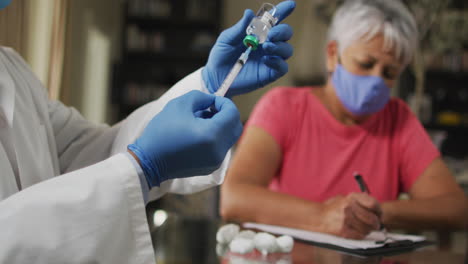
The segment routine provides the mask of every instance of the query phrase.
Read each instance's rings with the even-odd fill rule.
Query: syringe
[[[225,95],[244,65],[246,64],[249,57],[250,52],[257,49],[259,45],[264,43],[266,41],[268,33],[273,26],[277,23],[279,19],[276,11],[276,7],[269,3],[264,3],[260,9],[250,23],[246,30],[246,36],[243,41],[243,42],[247,49],[239,58],[215,94],[215,95],[220,96],[225,96]]]
[[[241,55],[227,76],[216,93],[215,94],[215,95],[220,96],[224,96],[236,78],[240,71],[247,61],[250,53],[252,50],[252,46],[249,46],[245,52],[241,54]]]

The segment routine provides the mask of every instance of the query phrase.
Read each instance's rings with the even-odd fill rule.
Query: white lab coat
[[[121,123],[113,127],[94,124],[83,119],[78,112],[58,102],[48,100],[46,91],[21,58],[10,49],[0,47],[0,241],[0,263],[10,264],[21,263],[61,263],[155,263],[154,255],[145,211],[140,182],[134,165],[126,155],[121,153],[140,134],[147,123],[171,99],[195,89],[207,91],[202,83],[200,71],[195,72],[177,84],[159,100],[146,105],[138,110]],[[181,193],[193,193],[223,182],[229,152],[222,167],[211,175],[168,181],[151,191],[151,198],[157,198],[168,192]],[[15,170],[20,177],[15,177]]]

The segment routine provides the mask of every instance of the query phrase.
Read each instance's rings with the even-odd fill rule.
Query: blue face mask
[[[0,9],[3,9],[4,8],[10,4],[12,0],[0,0]]]
[[[386,105],[390,98],[390,90],[381,77],[371,76],[365,76],[355,75],[349,72],[339,63],[332,77],[332,82],[335,88],[338,98],[348,111],[357,116],[372,114],[378,112]]]

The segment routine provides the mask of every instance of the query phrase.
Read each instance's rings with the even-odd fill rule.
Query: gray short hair
[[[405,64],[410,63],[418,44],[418,29],[414,18],[405,5],[398,0],[347,0],[336,12],[333,18],[329,32],[328,41],[337,41],[340,55],[345,48],[362,38],[366,41],[370,40],[378,34],[383,34],[384,40],[384,50],[390,50],[394,49],[396,57]]]

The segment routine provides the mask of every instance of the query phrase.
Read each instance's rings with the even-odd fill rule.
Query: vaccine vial
[[[276,14],[276,9],[275,5],[268,3],[264,3],[259,10],[256,15],[252,20],[246,30],[247,35],[244,41],[244,45],[251,47],[254,51],[258,46],[266,41],[268,33],[270,30],[279,20]]]

